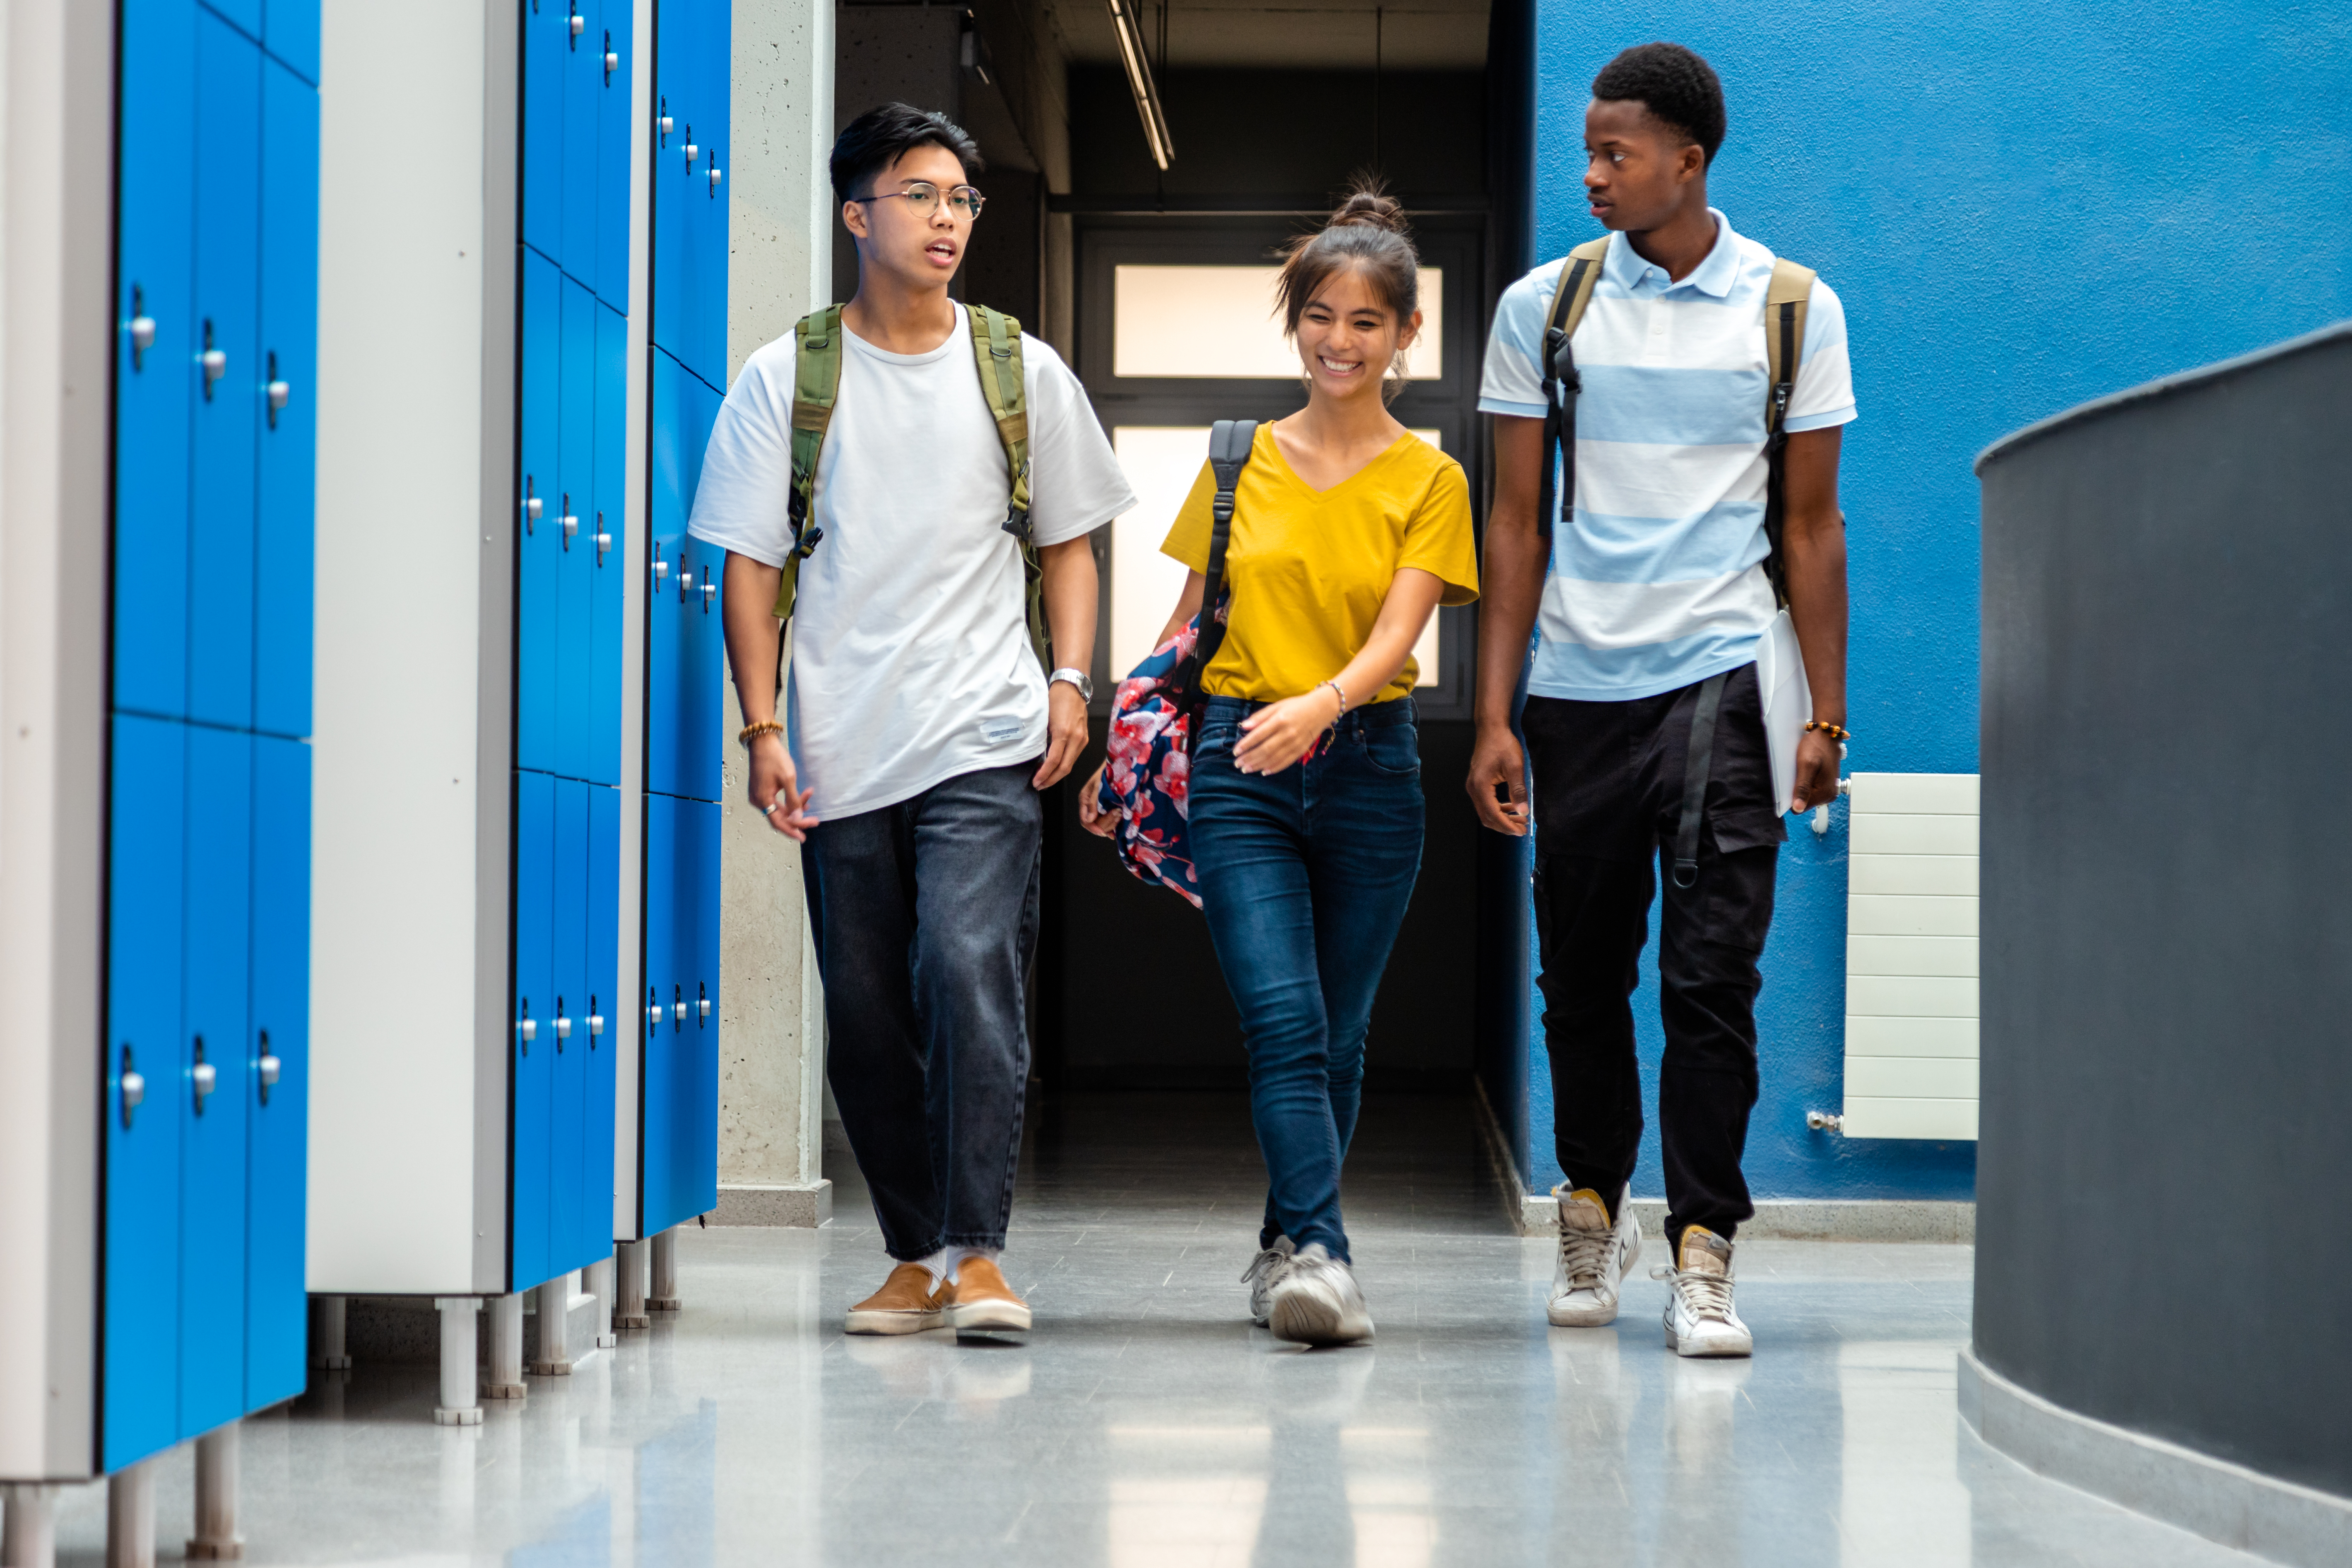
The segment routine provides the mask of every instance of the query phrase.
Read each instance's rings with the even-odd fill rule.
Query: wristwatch
[[[1048,684],[1066,682],[1076,688],[1083,700],[1091,701],[1094,695],[1094,689],[1089,674],[1077,668],[1066,667],[1055,669],[1049,675]]]

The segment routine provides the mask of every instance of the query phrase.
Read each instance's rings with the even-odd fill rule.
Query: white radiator
[[[1856,773],[1851,776],[1847,973],[1843,1132],[1852,1137],[1973,1140],[1978,1136],[1979,977],[1978,911],[1979,778],[1976,774]]]

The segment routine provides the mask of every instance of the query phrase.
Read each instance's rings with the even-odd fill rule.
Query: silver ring
[[[782,803],[777,800],[763,809],[764,814],[772,816],[778,810],[782,808]]]

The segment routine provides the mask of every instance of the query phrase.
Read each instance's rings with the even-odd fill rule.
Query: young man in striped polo
[[[1508,289],[1499,305],[1485,364],[1481,408],[1495,416],[1496,487],[1489,521],[1470,793],[1486,826],[1526,834],[1531,761],[1540,978],[1554,1089],[1560,1234],[1549,1321],[1563,1327],[1609,1324],[1641,1239],[1627,1202],[1643,1123],[1631,998],[1661,859],[1666,860],[1659,962],[1665,1047],[1658,1099],[1672,1268],[1666,1340],[1682,1355],[1748,1355],[1753,1339],[1733,1306],[1732,1236],[1753,1211],[1739,1163],[1759,1081],[1754,1005],[1773,900],[1783,805],[1801,810],[1834,796],[1845,711],[1846,584],[1837,476],[1842,426],[1855,417],[1842,306],[1818,280],[1804,300],[1801,360],[1784,409],[1779,569],[1811,689],[1813,723],[1798,749],[1790,803],[1774,801],[1756,659],[1777,607],[1766,521],[1771,367],[1765,317],[1776,257],[1708,205],[1706,177],[1727,127],[1721,84],[1705,60],[1676,44],[1628,48],[1599,73],[1586,119],[1585,198],[1610,237],[1572,333],[1574,491],[1541,520],[1549,323],[1568,258],[1547,262]],[[1525,668],[1524,749],[1511,720]]]

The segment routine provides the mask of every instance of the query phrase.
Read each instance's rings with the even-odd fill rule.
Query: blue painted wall
[[[1537,0],[1532,211],[1536,258],[1554,257],[1598,232],[1580,203],[1582,118],[1594,72],[1623,46],[1669,37],[1706,55],[1725,81],[1731,129],[1710,177],[1711,198],[1739,231],[1821,270],[1845,303],[1861,419],[1847,430],[1843,469],[1853,593],[1850,770],[1965,773],[1978,768],[1978,493],[1969,461],[1997,437],[2081,401],[2352,316],[2352,5],[2168,0],[2130,7],[2048,0],[1779,6],[1750,0],[1592,8]],[[1759,1010],[1763,1084],[1746,1167],[1758,1196],[1970,1196],[1974,1146],[1848,1140],[1806,1131],[1804,1112],[1841,1103],[1845,832],[1841,822],[1821,839],[1792,821]],[[1559,1178],[1550,1152],[1551,1086],[1538,1030],[1529,1068],[1530,1183],[1540,1191]],[[1636,1002],[1649,1098],[1661,1047],[1654,966]],[[1638,1195],[1662,1194],[1654,1131],[1634,1184]]]

